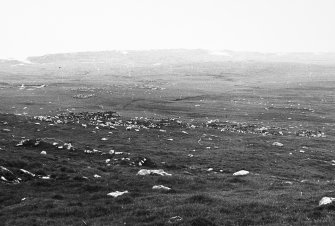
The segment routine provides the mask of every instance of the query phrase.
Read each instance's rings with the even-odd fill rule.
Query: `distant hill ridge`
[[[335,53],[310,53],[306,52],[286,53],[271,53],[249,52],[244,52],[225,50],[184,49],[171,49],[167,50],[161,49],[163,50],[123,50],[88,52],[81,52],[67,53],[51,54],[40,56],[32,56],[27,58],[28,62],[37,63],[60,63],[64,62],[71,63],[72,61],[76,63],[105,63],[117,65],[120,64],[127,64],[135,66],[143,66],[154,65],[158,66],[164,64],[183,64],[192,63],[215,62],[240,61],[255,62],[282,62],[295,63],[318,64],[335,64]],[[0,63],[19,63],[12,60],[0,60]]]
[[[237,61],[249,61],[272,62],[308,63],[319,64],[335,64],[335,53],[271,53],[249,52],[242,52],[226,50],[220,51],[197,49],[192,50],[182,49],[173,49],[169,50],[139,50],[111,51],[89,52],[65,53],[55,54],[33,57],[29,57],[28,60],[35,63],[55,63],[60,61],[93,62],[106,62],[114,64],[134,64],[143,65],[164,63],[165,64],[185,63],[204,62]]]

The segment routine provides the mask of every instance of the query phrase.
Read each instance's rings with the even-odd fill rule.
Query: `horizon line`
[[[248,53],[271,54],[312,54],[316,55],[321,54],[335,54],[335,51],[268,51],[246,50],[238,50],[224,49],[202,48],[147,48],[139,49],[141,48],[137,49],[117,49],[95,50],[88,50],[68,51],[52,52],[41,54],[36,54],[13,57],[8,57],[0,58],[0,60],[9,60],[28,61],[28,58],[35,57],[40,57],[52,55],[67,54],[89,53],[106,52],[131,52],[152,51],[170,51],[179,50],[192,51],[196,50],[205,51],[213,51],[225,53],[224,52]]]

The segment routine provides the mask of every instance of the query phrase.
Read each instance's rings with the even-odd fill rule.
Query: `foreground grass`
[[[121,126],[114,130],[103,128],[97,130],[93,127],[84,128],[79,124],[62,124],[51,126],[47,123],[36,124],[34,119],[10,115],[1,115],[1,128],[9,128],[10,132],[1,130],[1,155],[0,164],[21,177],[22,182],[18,184],[0,182],[0,221],[5,225],[293,225],[334,225],[334,204],[318,208],[318,201],[324,196],[335,196],[332,161],[335,157],[331,150],[333,141],[332,137],[324,138],[304,138],[292,136],[279,137],[225,132],[209,127],[200,126],[195,129],[186,128],[182,125],[161,127],[167,132],[162,132],[158,129],[141,130],[137,132]],[[23,138],[49,138],[72,143],[76,150],[59,149],[48,143],[35,147],[15,146]],[[125,159],[135,160],[141,157],[149,158],[155,164],[154,168],[163,169],[173,176],[135,175],[139,170],[148,167],[130,164]],[[42,176],[51,175],[48,180],[22,174],[20,168]],[[129,190],[130,192],[116,198],[106,195],[110,192]],[[241,169],[250,171],[249,175],[241,177],[231,175]],[[172,188],[168,191],[152,190],[152,185],[162,185]],[[284,147],[275,147],[271,145],[276,139],[284,143]],[[97,153],[84,153],[86,148],[94,148],[102,151]],[[110,148],[124,153],[120,155],[108,154]],[[102,142],[100,137],[108,137],[108,141]],[[42,155],[40,151],[46,151],[47,155]],[[302,147],[306,152],[299,152]],[[211,139],[203,134],[211,135]],[[186,130],[188,134],[180,132]],[[101,177],[94,177],[95,173]],[[201,136],[203,141],[198,142]]]

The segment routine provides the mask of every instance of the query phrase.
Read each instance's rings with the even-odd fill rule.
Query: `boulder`
[[[118,191],[112,192],[107,194],[107,196],[111,196],[116,197],[120,196],[126,193],[128,193],[128,191],[127,190],[122,192]]]
[[[273,142],[272,145],[275,146],[282,147],[284,145],[282,143],[278,142]]]
[[[241,170],[236,172],[232,175],[235,176],[244,176],[249,174],[249,171],[243,170]]]
[[[152,189],[157,190],[167,190],[165,191],[171,190],[171,188],[161,185],[154,185],[152,188]]]
[[[167,173],[163,170],[162,169],[156,170],[152,170],[142,169],[136,174],[139,175],[143,176],[146,175],[153,175],[168,176],[172,176],[172,174]]]
[[[323,197],[319,202],[319,206],[331,204],[334,200],[335,202],[335,198],[329,197]]]

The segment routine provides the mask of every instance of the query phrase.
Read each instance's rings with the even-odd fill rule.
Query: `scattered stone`
[[[35,177],[35,174],[32,173],[26,170],[22,169],[20,169],[20,171],[33,177]]]
[[[93,153],[93,151],[89,150],[84,150],[84,153],[88,153],[89,154]]]
[[[324,132],[318,131],[314,130],[316,131],[310,130],[300,130],[296,132],[297,137],[298,136],[305,137],[314,137],[321,138],[319,137],[325,138],[326,136]]]
[[[152,188],[152,189],[157,190],[168,190],[166,191],[171,190],[171,188],[161,185],[154,185]]]
[[[22,146],[27,144],[29,144],[27,143],[31,141],[28,139],[24,139],[22,140],[17,144],[15,145],[18,146]]]
[[[122,192],[118,191],[112,192],[107,194],[107,196],[110,196],[117,197],[130,192],[126,191],[128,190]]]
[[[97,178],[101,178],[101,176],[97,174],[95,174],[94,177]]]
[[[278,142],[273,142],[272,145],[275,146],[282,147],[284,145],[282,143]]]
[[[84,150],[84,153],[89,153],[87,154],[96,153],[100,153],[101,151],[94,149],[92,150]]]
[[[245,170],[241,170],[236,172],[232,175],[235,176],[242,176],[250,174],[248,173],[250,172]]]
[[[17,178],[12,171],[11,171],[5,167],[1,166],[0,165],[0,170],[1,180],[7,183],[13,183],[15,184],[20,183],[20,178]]]
[[[213,171],[213,168],[208,168],[207,171],[209,172]]]
[[[64,147],[68,150],[74,150],[74,148],[71,143],[64,143]]]
[[[163,170],[162,169],[156,170],[152,170],[142,169],[136,174],[139,175],[143,175],[141,176],[148,175],[155,175],[168,176],[172,176],[172,174],[167,173]]]
[[[152,168],[156,168],[157,166],[157,164],[149,158],[147,157],[138,157],[133,160],[134,164],[134,165],[147,167]]]
[[[46,155],[47,154],[46,151],[41,151],[41,153],[39,154]]]
[[[77,94],[73,96],[73,98],[78,99],[87,99],[95,96],[95,94]]]
[[[179,216],[173,216],[175,217],[171,217],[168,221],[168,223],[173,224],[175,224],[183,220],[183,218]]]

